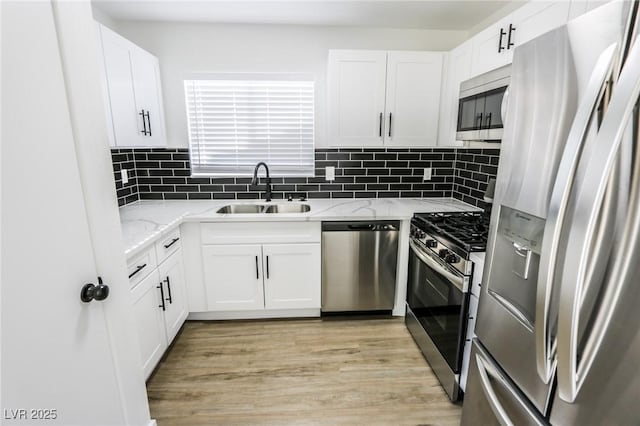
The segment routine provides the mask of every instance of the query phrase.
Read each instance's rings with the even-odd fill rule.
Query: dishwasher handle
[[[322,232],[332,232],[330,231],[339,232],[343,231],[360,232],[370,232],[375,231],[398,232],[400,223],[396,221],[355,221],[353,222],[322,222]]]

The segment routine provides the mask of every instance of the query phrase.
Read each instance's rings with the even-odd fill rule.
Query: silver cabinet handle
[[[551,380],[554,367],[554,357],[550,333],[550,301],[553,290],[552,286],[555,270],[562,227],[578,164],[587,133],[592,121],[596,116],[596,108],[605,91],[605,84],[613,72],[617,50],[617,44],[612,44],[599,57],[586,89],[582,103],[578,107],[564,150],[552,191],[542,244],[537,289],[535,315],[536,332],[535,330],[537,371],[539,376],[546,384]]]
[[[586,173],[571,207],[571,226],[568,239],[569,244],[563,269],[558,322],[558,392],[561,399],[569,403],[574,402],[593,361],[584,363],[595,356],[593,353],[583,354],[580,366],[578,364],[578,333],[581,302],[588,275],[587,261],[590,254],[597,258],[599,253],[591,253],[591,243],[596,232],[600,209],[619,148],[640,93],[640,43],[634,43],[614,89],[612,97],[589,155],[585,160]],[[607,329],[607,324],[600,323],[600,329]],[[627,224],[632,223],[636,220],[631,218]],[[593,332],[588,338],[593,341]],[[589,351],[597,350],[597,346]]]

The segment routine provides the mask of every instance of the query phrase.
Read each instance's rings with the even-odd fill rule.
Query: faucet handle
[[[300,195],[299,200],[300,201],[306,201],[306,196],[304,195]]]
[[[293,202],[293,197],[291,193],[287,194],[287,201],[291,202],[292,200]]]

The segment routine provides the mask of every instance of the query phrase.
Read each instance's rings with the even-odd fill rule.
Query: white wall
[[[327,146],[326,133],[326,70],[328,49],[423,50],[445,51],[456,46],[468,37],[465,31],[449,31],[308,26],[258,25],[234,25],[178,23],[118,22],[113,29],[159,58],[160,64],[169,147],[188,147],[183,81],[188,73],[211,72],[289,72],[314,74],[316,78],[316,147]]]

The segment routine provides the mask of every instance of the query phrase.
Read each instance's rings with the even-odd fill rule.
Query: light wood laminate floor
[[[408,332],[402,319],[343,320],[329,319],[304,320],[233,321],[225,322],[188,322],[154,375],[147,384],[151,413],[160,426],[267,424],[272,425],[339,424],[378,425],[409,424],[416,425],[458,425],[462,407],[451,403]]]

